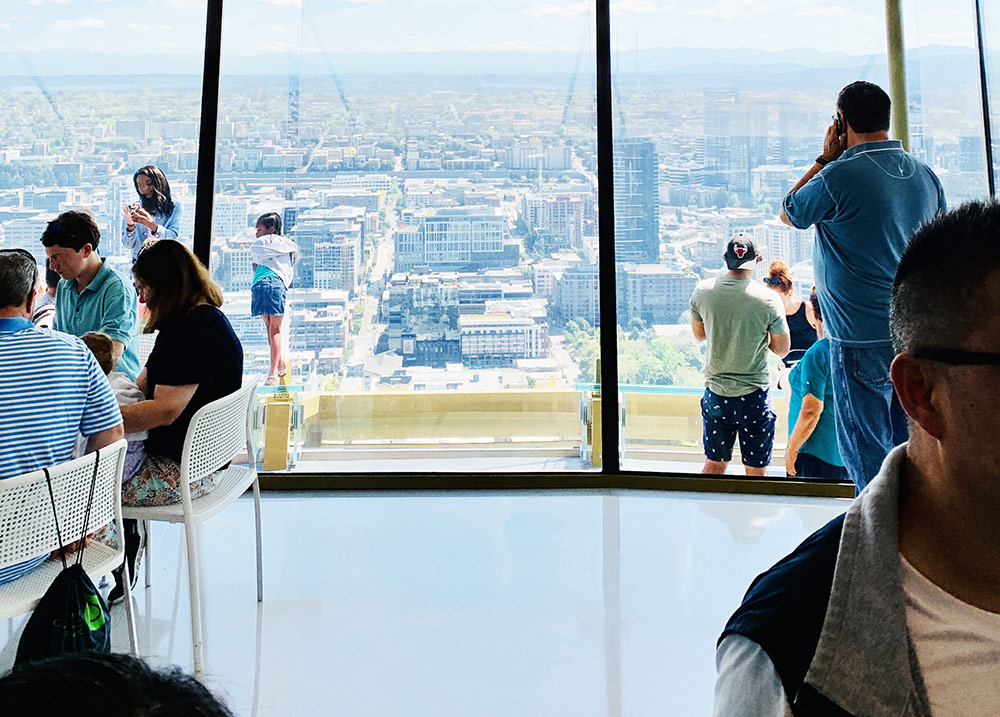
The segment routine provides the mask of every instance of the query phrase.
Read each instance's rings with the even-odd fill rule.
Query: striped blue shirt
[[[123,422],[113,390],[93,355],[79,339],[59,332],[40,330],[24,318],[0,318],[0,481],[45,467],[50,467],[71,459],[78,432],[88,436],[110,429]],[[47,554],[26,562],[0,569],[0,582],[14,579],[44,561]]]

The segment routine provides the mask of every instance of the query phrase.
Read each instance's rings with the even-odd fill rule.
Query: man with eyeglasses
[[[875,84],[858,81],[843,88],[837,99],[837,112],[826,134],[822,153],[784,199],[780,220],[798,229],[816,226],[815,275],[830,346],[830,359],[839,450],[858,492],[872,479],[890,449],[906,440],[906,421],[889,381],[889,365],[893,355],[888,320],[891,281],[907,240],[918,227],[946,208],[943,188],[931,169],[903,150],[900,140],[889,140],[890,98]]]
[[[93,355],[80,339],[65,334],[41,329],[31,323],[30,318],[40,293],[37,264],[33,256],[25,250],[0,250],[0,481],[72,459],[78,433],[88,438],[88,451],[107,446],[123,437],[122,416],[110,384]],[[48,556],[47,552],[38,557],[0,570],[0,583],[15,579],[41,563]]]
[[[717,651],[716,715],[766,716],[907,714],[913,717],[996,714],[1000,681],[1000,446],[997,440],[996,402],[1000,387],[1000,204],[968,203],[920,228],[901,257],[891,294],[891,328],[896,355],[891,365],[891,379],[909,422],[909,441],[890,452],[876,477],[845,513],[809,537],[792,553],[756,579],[722,634]]]
[[[41,238],[51,269],[59,274],[62,279],[57,287],[54,329],[77,336],[93,331],[103,333],[111,337],[114,348],[115,370],[123,373],[133,380],[138,376],[140,369],[138,349],[137,314],[137,299],[133,287],[118,276],[97,253],[100,237],[100,231],[92,215],[83,211],[66,211],[49,223]]]

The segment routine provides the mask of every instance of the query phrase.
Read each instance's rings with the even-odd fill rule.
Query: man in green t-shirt
[[[726,471],[737,435],[746,474],[762,476],[771,460],[776,415],[770,395],[766,353],[769,349],[781,358],[789,351],[790,341],[784,310],[778,295],[752,280],[753,270],[761,258],[751,235],[740,231],[729,240],[724,257],[728,271],[717,278],[704,280],[697,285],[690,301],[692,329],[697,340],[707,340],[707,355],[705,368],[706,390],[701,402],[703,421],[703,438],[706,460],[702,473],[720,474]]]

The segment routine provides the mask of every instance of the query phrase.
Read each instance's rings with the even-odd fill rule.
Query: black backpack
[[[67,565],[49,471],[44,469],[53,511],[63,569],[56,577],[39,602],[27,623],[19,642],[14,667],[32,660],[81,651],[110,652],[111,621],[107,604],[81,565],[100,461],[100,453],[98,449],[94,468],[79,549],[75,563]]]

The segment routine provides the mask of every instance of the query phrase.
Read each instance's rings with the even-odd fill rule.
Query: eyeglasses
[[[914,358],[928,360],[952,366],[976,365],[1000,367],[1000,353],[981,352],[958,349],[938,348],[924,348],[913,352]]]

